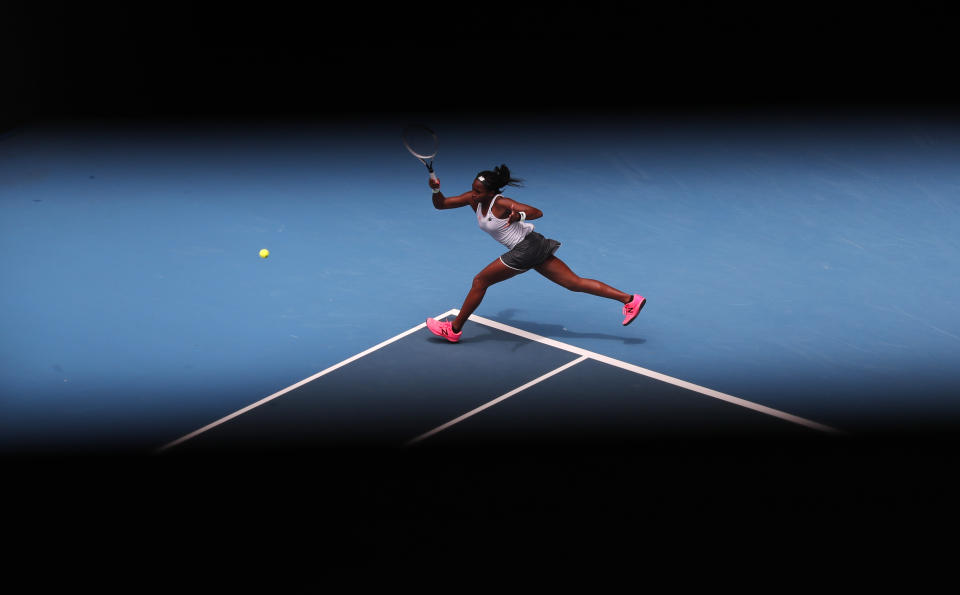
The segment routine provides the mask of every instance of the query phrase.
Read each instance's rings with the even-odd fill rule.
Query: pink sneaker
[[[632,300],[623,306],[623,310],[622,311],[625,317],[622,325],[625,326],[629,325],[636,317],[645,304],[646,300],[643,296],[635,294]]]
[[[445,338],[449,341],[454,343],[459,341],[463,331],[455,334],[452,330],[452,322],[444,322],[438,321],[432,318],[428,318],[426,321],[427,328],[435,335]]]

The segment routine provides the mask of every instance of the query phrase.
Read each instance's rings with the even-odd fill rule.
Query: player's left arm
[[[501,197],[496,203],[509,210],[507,226],[522,219],[525,220],[537,219],[543,216],[542,211],[532,206],[521,203],[505,197]],[[522,217],[521,212],[525,214]]]

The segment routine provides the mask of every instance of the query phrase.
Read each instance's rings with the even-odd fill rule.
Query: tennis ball
[[[261,249],[259,253],[260,257],[265,259],[266,258],[269,256],[269,250],[265,249]]]

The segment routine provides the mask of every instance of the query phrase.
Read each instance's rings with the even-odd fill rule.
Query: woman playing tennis
[[[428,181],[433,193],[433,206],[438,209],[450,209],[469,206],[476,212],[479,227],[509,249],[476,275],[457,317],[453,321],[441,322],[429,317],[425,323],[431,332],[452,342],[458,342],[461,338],[463,325],[479,305],[490,286],[532,269],[536,270],[548,279],[572,291],[582,292],[619,301],[623,304],[624,327],[632,322],[645,304],[645,298],[638,294],[630,295],[599,281],[579,277],[561,260],[554,255],[561,244],[534,231],[534,225],[527,221],[542,217],[543,213],[537,208],[517,202],[500,194],[505,186],[520,186],[521,179],[511,177],[506,164],[490,170],[482,171],[474,178],[471,191],[452,197],[446,197],[440,190],[440,182],[433,177]]]

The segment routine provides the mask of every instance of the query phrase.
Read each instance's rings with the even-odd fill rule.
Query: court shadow
[[[644,344],[646,339],[638,337],[629,337],[597,332],[580,332],[571,330],[561,325],[555,324],[547,324],[518,319],[514,317],[519,310],[513,309],[506,309],[496,314],[492,319],[541,336],[560,339],[577,339],[582,338],[620,341],[628,345]]]

